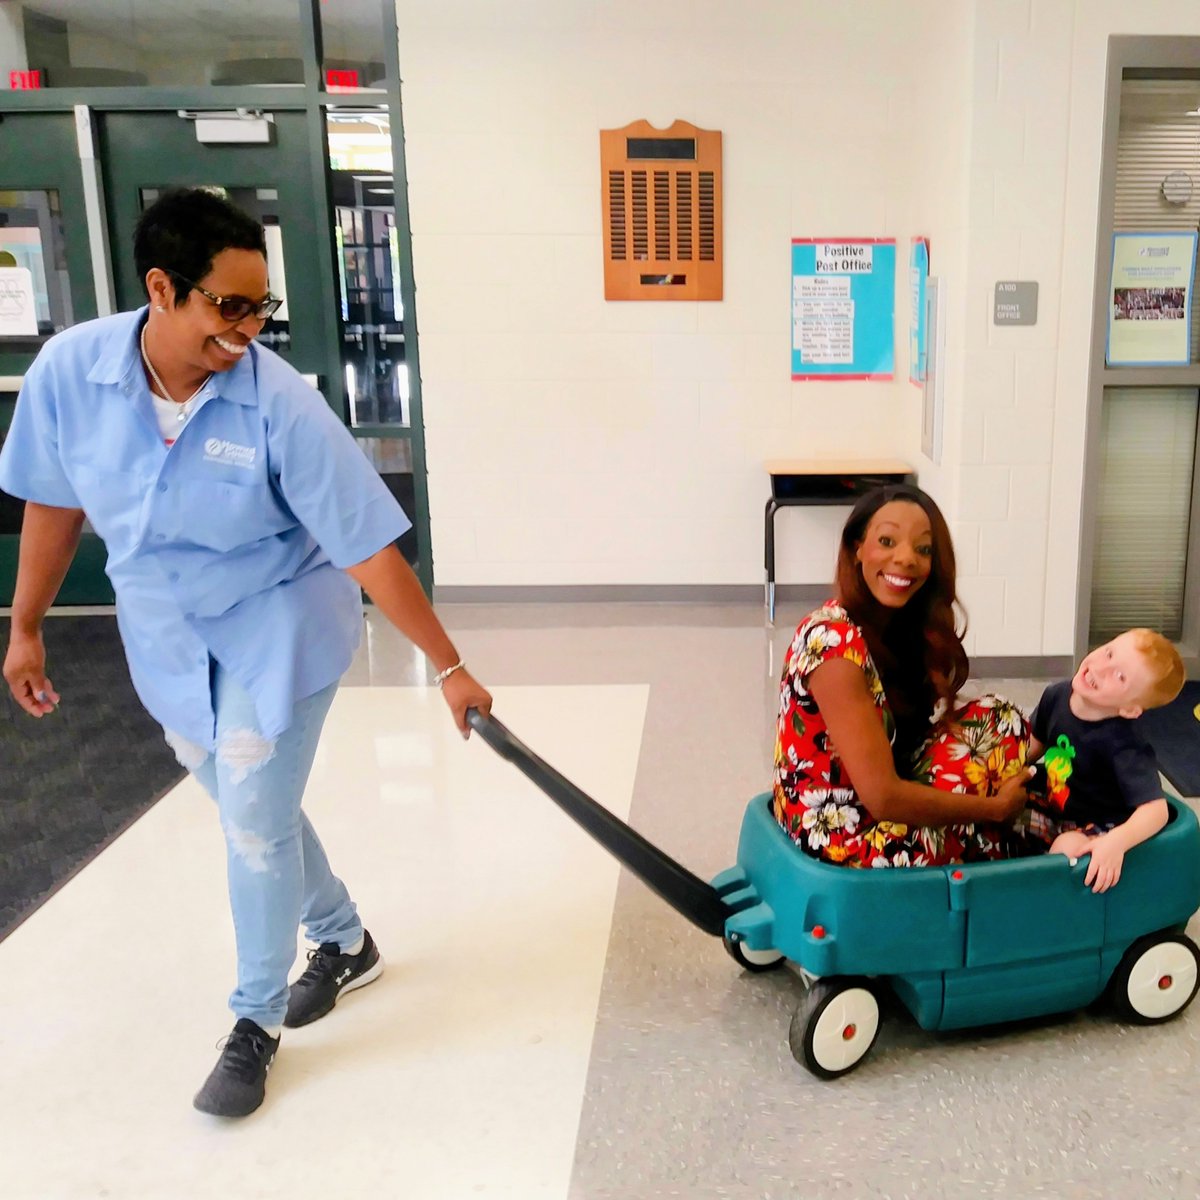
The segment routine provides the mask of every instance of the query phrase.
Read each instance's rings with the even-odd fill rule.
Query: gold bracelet
[[[464,669],[465,664],[461,659],[453,665],[438,673],[434,678],[434,682],[439,689],[443,688],[444,683],[449,676],[460,669]]]

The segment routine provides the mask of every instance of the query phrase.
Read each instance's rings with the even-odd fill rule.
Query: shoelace
[[[332,977],[334,970],[335,958],[341,956],[330,953],[322,946],[315,949],[310,949],[307,954],[309,964],[295,984],[300,985],[312,985],[327,977]]]
[[[238,1078],[247,1081],[254,1080],[261,1068],[262,1063],[269,1053],[269,1043],[265,1037],[245,1030],[235,1030],[217,1045],[223,1050],[223,1062]]]

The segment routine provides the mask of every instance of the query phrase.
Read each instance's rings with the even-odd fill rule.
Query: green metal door
[[[49,336],[97,314],[81,166],[73,112],[7,112],[0,121],[0,443],[7,434],[22,377]],[[79,552],[59,594],[61,604],[111,603],[113,596],[103,570],[106,557],[101,540],[85,530]],[[0,491],[0,605],[10,605],[15,581],[23,502]]]

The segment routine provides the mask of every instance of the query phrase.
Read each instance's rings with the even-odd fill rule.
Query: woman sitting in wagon
[[[1029,723],[1016,705],[991,695],[958,706],[958,693],[968,677],[968,661],[956,622],[956,572],[953,548],[946,522],[933,500],[918,488],[892,484],[862,497],[843,528],[837,563],[837,596],[803,619],[791,644],[782,681],[775,754],[774,809],[776,818],[802,851],[829,862],[856,867],[936,865],[1008,857],[1045,850],[1012,823],[1027,803]]]

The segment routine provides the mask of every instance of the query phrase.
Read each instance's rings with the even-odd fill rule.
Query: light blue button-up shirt
[[[160,723],[211,751],[215,741],[208,658],[214,658],[253,696],[263,735],[274,739],[288,727],[295,703],[334,682],[349,666],[363,627],[359,588],[343,569],[365,560],[408,530],[410,522],[350,435],[319,394],[273,352],[254,344],[232,370],[212,376],[193,403],[192,415],[169,449],[161,436],[140,359],[138,338],[146,309],[79,324],[49,340],[27,373],[0,461],[0,488],[17,497],[53,507],[82,508],[108,550],[107,572],[116,593],[118,623],[134,685],[146,708]]]

